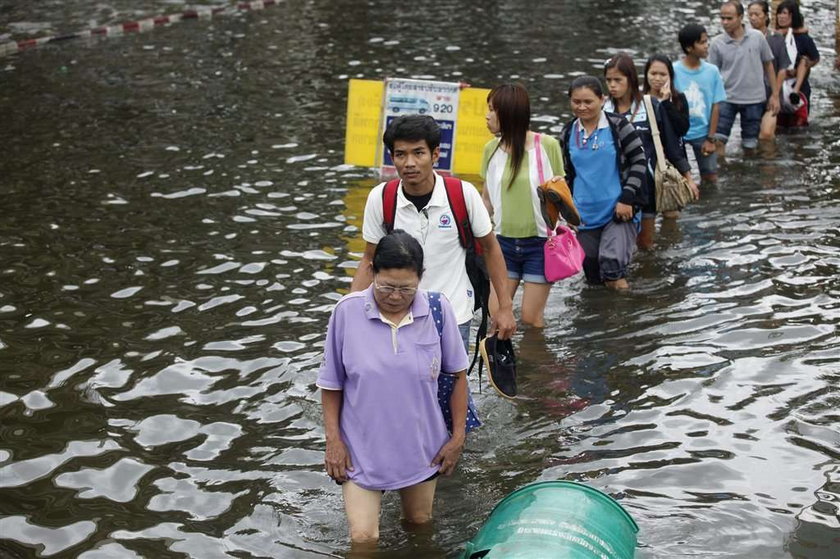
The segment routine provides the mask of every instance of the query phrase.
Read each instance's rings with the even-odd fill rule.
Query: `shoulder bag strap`
[[[429,306],[438,335],[442,338],[443,330],[443,316],[440,298],[440,293],[429,291],[428,294]]]
[[[665,157],[658,126],[650,95],[644,95],[644,100],[646,107],[648,119],[651,129],[657,157],[657,168],[659,168],[660,172],[664,170],[665,166]]]
[[[538,189],[546,182],[544,172],[542,155],[541,136],[539,133],[535,133],[534,138],[535,157],[536,157],[538,177],[539,182]],[[553,232],[546,222],[547,232],[547,237],[551,237]],[[551,202],[546,201],[546,204]]]

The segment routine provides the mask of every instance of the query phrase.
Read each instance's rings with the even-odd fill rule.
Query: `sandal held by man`
[[[511,339],[501,340],[492,335],[482,339],[479,346],[482,359],[488,370],[490,382],[493,387],[501,396],[511,399],[517,395],[516,374],[516,360]]]

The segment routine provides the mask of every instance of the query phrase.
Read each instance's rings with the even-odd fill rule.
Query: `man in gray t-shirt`
[[[728,99],[720,104],[720,116],[715,137],[726,144],[736,116],[740,113],[742,146],[746,148],[757,147],[761,119],[766,109],[775,115],[779,110],[779,91],[781,84],[777,79],[773,64],[774,56],[763,34],[753,29],[746,29],[743,23],[744,8],[738,1],[731,0],[722,4],[719,12],[724,33],[714,38],[710,47],[708,60],[720,69]],[[765,75],[771,90],[768,98],[765,86]]]

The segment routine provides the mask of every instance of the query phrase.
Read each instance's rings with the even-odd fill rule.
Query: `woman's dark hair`
[[[509,149],[511,160],[511,169],[510,182],[506,188],[511,187],[515,178],[519,171],[525,155],[525,146],[530,123],[530,102],[527,90],[522,84],[503,84],[493,88],[487,96],[487,102],[492,105],[497,115],[501,133],[500,142],[496,145],[496,150],[503,146]]]
[[[372,263],[374,274],[384,269],[411,269],[417,273],[418,278],[422,277],[424,266],[424,257],[423,250],[419,242],[413,236],[401,229],[395,229],[380,239],[375,250]]]
[[[762,10],[765,15],[765,27],[770,27],[770,8],[768,2],[765,0],[753,0],[748,4],[748,8],[754,5],[758,5]]]
[[[571,97],[573,92],[578,89],[585,88],[590,89],[597,97],[603,97],[603,88],[599,79],[590,75],[587,75],[578,77],[572,81],[568,91],[568,96]]]
[[[778,19],[778,15],[781,11],[786,10],[791,14],[791,28],[795,30],[804,27],[804,19],[801,13],[798,3],[794,0],[783,0],[778,6],[776,12],[776,16]]]
[[[639,88],[639,83],[638,74],[632,58],[627,53],[620,53],[615,55],[606,62],[604,66],[604,76],[610,68],[615,68],[623,75],[627,78],[629,91],[633,102],[638,103],[642,100],[642,95]],[[617,110],[617,99],[612,99],[613,103]]]
[[[692,47],[701,40],[703,34],[708,34],[706,29],[703,25],[695,23],[689,23],[680,30],[678,34],[678,40],[683,51],[688,55],[688,49]]]
[[[648,78],[648,72],[652,63],[659,62],[665,65],[669,74],[671,94],[671,100],[672,104],[678,111],[682,111],[683,107],[682,97],[675,85],[675,75],[672,62],[665,54],[657,53],[648,58],[644,67],[643,76],[643,93],[649,94],[651,89]]]
[[[440,128],[435,119],[427,115],[404,115],[394,119],[388,126],[383,136],[383,142],[392,154],[396,140],[417,141],[424,140],[427,144],[430,151],[434,151],[440,144],[441,138],[441,133]]]

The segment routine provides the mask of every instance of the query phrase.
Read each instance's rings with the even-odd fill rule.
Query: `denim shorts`
[[[722,101],[720,105],[720,114],[716,134],[717,138],[726,143],[737,115],[740,114],[742,147],[750,149],[757,147],[761,121],[766,108],[766,103],[738,104]]]
[[[686,143],[691,146],[702,178],[704,176],[717,174],[717,150],[708,155],[703,155],[702,147],[706,139],[705,137],[701,138],[691,140],[687,140]]]
[[[544,245],[547,238],[541,237],[513,238],[497,236],[500,245],[503,253],[509,278],[534,283],[548,283],[544,274]]]

